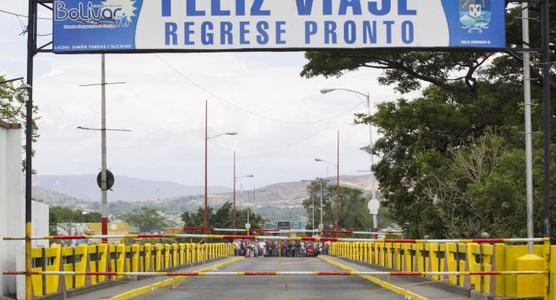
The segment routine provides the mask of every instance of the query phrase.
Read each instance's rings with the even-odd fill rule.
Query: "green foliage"
[[[9,123],[26,124],[25,90],[21,88],[16,88],[10,83],[0,84],[0,120]],[[38,128],[36,122],[39,118],[38,113],[38,106],[34,105],[33,108],[33,115],[34,117],[32,126],[33,128],[33,144],[39,139]],[[0,83],[6,80],[3,76],[0,76]],[[25,169],[25,161],[23,161],[22,166],[23,172]],[[35,152],[33,149],[33,157]]]
[[[350,188],[345,186],[340,186],[339,191],[340,199],[339,204],[340,210],[339,227],[344,229],[361,230],[368,230],[371,226],[371,221],[367,205],[369,199],[365,197],[362,190]],[[323,213],[323,221],[325,228],[334,228],[336,216],[336,186],[331,184],[326,179],[318,178],[306,186],[310,197],[303,201],[303,206],[306,211],[308,220],[312,220],[312,216],[313,202],[315,206],[315,228],[320,221],[320,208],[321,186],[322,183]],[[307,226],[310,230],[312,225],[310,221]]]
[[[137,228],[140,232],[144,233],[151,232],[160,232],[166,230],[169,225],[167,220],[156,208],[148,207],[142,207],[136,212],[130,212],[123,215],[122,219],[131,225]]]
[[[208,206],[208,218],[210,227],[225,228],[232,228],[232,203],[227,202],[215,211],[213,207]],[[204,227],[204,207],[199,207],[196,212],[185,211],[181,216],[182,221],[184,222],[184,226],[191,227]],[[255,214],[251,211],[249,214],[249,221],[251,225],[251,228],[256,229],[262,228],[264,224],[264,220],[261,215]],[[238,228],[243,228],[247,221],[248,209],[236,209],[236,220]]]
[[[100,213],[94,212],[87,212],[85,213],[81,210],[74,210],[70,208],[53,206],[49,208],[49,221],[50,225],[55,225],[59,223],[96,223],[101,221],[101,217]]]
[[[493,236],[525,236],[525,164],[524,160],[522,63],[512,55],[505,53],[455,51],[451,52],[436,51],[422,52],[365,49],[353,50],[306,52],[308,61],[302,72],[302,76],[341,76],[346,72],[364,68],[375,68],[383,71],[378,80],[381,84],[391,86],[403,94],[414,91],[421,91],[422,95],[412,99],[401,98],[396,101],[381,103],[373,115],[358,114],[355,123],[376,125],[381,135],[371,151],[382,159],[372,168],[380,184],[380,189],[391,217],[412,236],[451,237],[476,236],[485,230]],[[542,232],[542,135],[538,134],[534,140],[535,226],[537,236]],[[542,132],[541,55],[533,55],[532,79],[533,132]],[[508,47],[521,46],[520,9],[514,6],[507,10]],[[532,48],[539,45],[538,22],[531,22]],[[530,18],[538,18],[538,4],[531,4]],[[556,105],[556,97],[551,97],[552,107]],[[551,7],[551,14],[556,14],[556,7]],[[553,190],[553,203],[556,196]],[[553,130],[552,141],[556,134]],[[551,26],[556,29],[556,22]]]

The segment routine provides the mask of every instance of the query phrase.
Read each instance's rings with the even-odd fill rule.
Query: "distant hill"
[[[138,209],[142,206],[153,206],[177,220],[182,212],[195,210],[203,204],[202,188],[194,194],[182,194],[178,196],[163,197],[163,187],[175,187],[175,193],[179,192],[181,185],[175,183],[144,180],[126,177],[119,178],[121,187],[110,194],[109,201],[109,213],[115,216]],[[285,219],[300,220],[306,220],[305,211],[302,206],[302,201],[308,197],[307,188],[307,182],[296,181],[272,184],[256,190],[257,212],[267,219],[276,221]],[[91,194],[99,194],[96,184],[91,189],[88,184],[86,189],[90,189],[91,197],[94,201],[85,201],[74,195],[78,194],[87,195],[78,189],[79,184],[93,179],[93,176],[37,176],[35,180],[34,193],[34,198],[50,205],[76,207],[89,210],[98,210],[100,201]],[[232,201],[233,194],[225,188],[216,188],[209,189],[209,206],[220,206],[228,201]],[[340,184],[365,190],[370,187],[370,176],[340,176]],[[238,190],[236,194],[236,203],[238,207],[253,206],[253,190],[243,191]],[[57,190],[66,191],[67,195],[62,192],[53,191],[48,188],[43,188],[46,184]],[[160,198],[157,200],[156,191],[157,186],[160,190]],[[336,179],[332,177],[328,180],[334,185]],[[185,186],[185,191],[190,192],[195,190]],[[141,191],[145,191],[146,195],[140,196]],[[154,194],[149,190],[155,188]],[[219,189],[227,191],[219,193]],[[147,186],[140,186],[142,182]],[[122,199],[135,199],[133,201]],[[116,195],[120,195],[118,200]]]
[[[188,186],[168,181],[158,181],[141,179],[123,176],[117,176],[113,190],[109,192],[109,199],[115,201],[136,202],[184,196],[197,195],[203,194],[204,187],[200,186]],[[38,175],[34,177],[33,186],[64,194],[78,199],[90,201],[100,201],[100,193],[96,183],[96,175],[67,175],[63,176],[51,175]],[[209,193],[217,193],[230,192],[230,188],[218,186],[209,186]]]
[[[278,218],[284,218],[288,216],[294,219],[305,219],[305,213],[301,202],[308,197],[307,188],[308,182],[296,181],[294,182],[286,182],[273,184],[256,189],[255,196],[258,212],[268,219],[274,220]],[[195,209],[203,204],[204,200],[202,196],[198,196],[178,197],[156,201],[156,206],[160,207],[163,211],[167,209],[175,209],[179,211]],[[354,188],[359,188],[363,190],[369,190],[371,177],[366,175],[364,176],[340,176],[340,184]],[[253,190],[244,191],[236,191],[236,204],[238,207],[253,206]],[[234,198],[231,192],[226,193],[209,194],[209,205],[214,206],[220,206]],[[331,184],[335,183],[335,177],[328,178]]]
[[[82,200],[57,192],[53,191],[40,187],[35,186],[33,189],[33,199],[40,202],[44,203],[50,206],[54,206],[71,207],[75,209],[90,210],[92,202]]]

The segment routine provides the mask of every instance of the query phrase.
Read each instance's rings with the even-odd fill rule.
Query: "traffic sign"
[[[269,230],[277,230],[278,228],[278,223],[276,222],[265,222],[264,227],[264,229]]]
[[[291,229],[291,223],[288,221],[282,221],[278,222],[278,229],[281,230],[287,230]]]
[[[106,173],[106,190],[111,190],[114,184],[115,180],[113,173],[111,171],[107,170]],[[102,190],[102,172],[99,172],[98,176],[97,174],[97,183],[98,187]]]
[[[371,215],[377,215],[380,207],[380,203],[375,197],[368,202],[368,208]]]
[[[291,224],[291,229],[298,230],[304,229],[303,222],[298,222],[292,221]]]

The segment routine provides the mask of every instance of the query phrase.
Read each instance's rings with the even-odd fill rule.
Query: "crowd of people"
[[[306,257],[317,256],[320,254],[328,254],[329,244],[330,243],[306,241],[264,241],[242,240],[237,240],[234,242],[235,246],[235,254],[239,256],[252,257]]]

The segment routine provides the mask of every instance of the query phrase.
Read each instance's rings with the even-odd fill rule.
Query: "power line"
[[[247,109],[232,102],[228,101],[224,99],[207,88],[196,82],[191,79],[166,61],[160,56],[156,55],[157,58],[167,67],[173,71],[181,77],[193,85],[204,91],[213,97],[217,100],[244,112],[255,116],[261,118],[273,121],[282,123],[297,124],[310,124],[319,123],[337,118],[348,113],[351,113],[355,107],[350,109],[349,111],[345,111],[322,119],[311,121],[301,121],[285,120],[266,115]],[[356,105],[359,106],[360,104]]]
[[[4,10],[0,9],[0,12],[3,13],[17,17],[29,18],[27,17],[29,16],[21,14]],[[52,18],[42,17],[37,17],[37,19],[44,20],[52,20]]]

